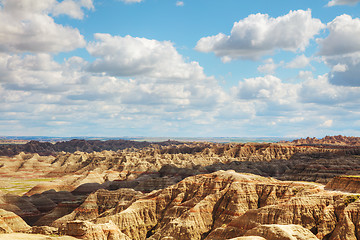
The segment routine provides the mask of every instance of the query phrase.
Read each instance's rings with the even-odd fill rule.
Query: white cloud
[[[330,6],[341,5],[356,5],[359,1],[360,3],[360,0],[331,0],[328,4],[328,6],[332,7]]]
[[[310,10],[305,11],[299,10],[297,11],[290,11],[287,15],[276,18],[271,18],[266,14],[259,14],[251,15],[244,19],[234,23],[230,37],[220,32],[218,35],[201,38],[198,42],[195,49],[202,52],[214,52],[217,56],[222,58],[224,62],[238,58],[253,59],[265,55],[270,54],[277,49],[282,49],[288,51],[304,51],[310,41],[324,26],[319,19],[312,18]]]
[[[306,80],[313,77],[313,73],[310,71],[299,71],[298,75],[297,77],[301,79]]]
[[[360,19],[358,18],[353,19],[351,16],[345,14],[335,18],[333,21],[327,24],[327,28],[329,29],[329,35],[324,39],[317,39],[317,41],[320,46],[320,50],[319,54],[325,56],[330,56],[346,54],[352,53],[360,51]]]
[[[180,7],[184,6],[184,2],[182,1],[177,1],[176,4],[176,6]]]
[[[196,62],[185,62],[182,56],[176,50],[172,43],[168,41],[160,41],[128,36],[123,37],[117,36],[112,36],[108,34],[98,34],[95,35],[96,42],[90,43],[87,47],[88,52],[93,56],[98,58],[90,65],[89,70],[93,72],[105,72],[111,75],[118,76],[145,76],[160,79],[184,79],[193,80],[205,78],[202,67]]]
[[[265,65],[264,63],[264,65],[260,65],[257,69],[259,72],[269,74],[274,74],[274,73],[278,66],[278,64],[274,63],[273,59],[271,58],[264,60]]]
[[[0,125],[0,131],[10,134],[16,131],[25,134],[83,135],[87,133],[102,135],[165,135],[169,133],[173,135],[214,135],[219,128],[225,131],[221,134],[238,135],[243,133],[250,134],[248,128],[256,135],[261,135],[263,130],[270,134],[295,133],[310,125],[308,133],[322,125],[334,128],[343,119],[359,119],[358,108],[360,91],[358,87],[332,85],[329,81],[335,81],[334,74],[347,73],[359,69],[359,58],[353,53],[325,57],[327,64],[332,67],[332,74],[314,79],[311,72],[299,71],[299,77],[305,79],[305,83],[287,83],[272,75],[242,80],[232,90],[232,94],[225,91],[213,77],[206,76],[199,63],[189,61],[178,52],[173,43],[142,38],[112,36],[108,34],[96,34],[94,42],[88,44],[87,49],[96,60],[92,63],[76,56],[59,63],[55,61],[50,53],[43,53],[50,49],[54,52],[67,50],[61,42],[65,41],[66,34],[58,39],[49,39],[49,45],[32,42],[29,47],[23,47],[20,37],[12,41],[0,38],[0,122],[7,122],[6,129]],[[51,14],[56,15],[54,8],[56,1],[43,0],[26,6],[26,11],[16,7],[10,11],[0,8],[0,20],[16,19],[11,24],[0,25],[0,33],[9,33],[9,26],[14,26],[23,18],[29,19],[29,26],[40,27],[41,22],[36,22],[36,18],[52,21],[55,33],[61,27],[67,34],[79,32],[75,29],[68,28],[54,23]],[[269,58],[257,70],[266,73],[273,73],[280,64]],[[303,54],[291,62],[294,67],[305,66],[306,58]],[[80,12],[69,9],[63,11],[72,18],[82,18]],[[73,1],[83,8],[92,9],[91,5],[85,5],[86,1]],[[270,52],[282,45],[278,43],[267,48]],[[302,44],[293,44],[299,47],[285,50],[302,50]],[[15,52],[32,51],[36,54],[26,53],[9,53],[10,50]],[[266,18],[268,22],[284,20]],[[27,32],[19,26],[20,35]],[[233,55],[228,55],[223,58],[233,60]],[[360,72],[352,72],[354,76],[359,76]],[[273,125],[269,133],[268,128]],[[45,23],[45,28],[50,26]]]
[[[139,3],[143,1],[144,0],[119,0],[117,1],[121,1],[128,4],[133,3]]]
[[[281,104],[290,104],[295,102],[297,97],[297,92],[298,86],[293,84],[287,84],[282,82],[281,79],[271,75],[267,75],[263,77],[251,78],[243,80],[245,81],[240,81],[238,87],[235,88],[236,95],[240,99],[244,99],[262,101],[265,103],[271,102]]]
[[[272,75],[242,80],[237,87],[232,88],[233,94],[226,93],[213,78],[207,77],[193,81],[160,80],[144,75],[124,78],[83,71],[89,63],[78,57],[72,57],[61,64],[55,62],[51,55],[43,54],[20,56],[0,53],[0,122],[7,122],[7,129],[0,128],[5,133],[20,131],[25,134],[50,132],[56,135],[80,135],[88,132],[92,135],[137,134],[159,135],[186,134],[190,136],[206,134],[213,136],[218,130],[227,135],[243,133],[259,135],[263,133],[281,135],[285,132],[294,134],[299,131],[312,133],[328,120],[333,120],[333,124],[330,128],[334,128],[345,119],[349,120],[358,119],[358,112],[360,88],[330,85],[326,76],[313,79],[310,74],[303,73],[308,77],[304,83],[287,83]],[[52,128],[57,124],[59,128]]]
[[[84,37],[80,34],[78,30],[67,26],[63,26],[54,22],[54,19],[49,16],[51,12],[52,8],[56,6],[57,2],[53,0],[36,1],[16,0],[5,0],[1,2],[3,6],[0,10],[0,35],[4,37],[0,37],[0,51],[11,52],[33,52],[37,53],[46,52],[55,52],[70,51],[80,47],[85,47],[85,42]],[[78,3],[87,6],[85,3],[90,1],[83,1]],[[73,12],[68,14],[75,16]]]
[[[360,73],[360,19],[358,18],[353,19],[351,16],[345,14],[335,18],[333,21],[327,24],[327,28],[329,29],[329,35],[324,39],[316,39],[320,46],[319,55],[322,55],[323,60],[332,70],[329,76],[329,81],[333,84],[347,86],[360,86],[360,80],[358,77]]]
[[[12,131],[20,131],[24,134],[28,134],[32,131],[39,133],[53,130],[52,135],[65,134],[74,135],[89,131],[93,134],[105,135],[118,134],[123,130],[122,134],[134,134],[131,129],[138,129],[140,135],[150,131],[154,135],[186,129],[198,124],[203,125],[208,125],[212,122],[217,108],[226,100],[226,95],[215,79],[204,75],[186,79],[161,79],[150,77],[145,74],[131,78],[121,78],[84,71],[90,63],[79,57],[73,57],[60,64],[55,62],[52,56],[48,54],[42,54],[12,55],[0,52],[0,122],[7,121],[11,125]],[[191,69],[183,69],[183,71],[192,71],[191,66],[183,62],[171,61],[166,67],[173,69],[183,64]],[[98,126],[101,130],[96,134],[90,126]],[[51,128],[57,124],[62,127],[58,129]],[[163,77],[173,77],[173,75],[163,74]],[[6,134],[10,131],[0,127]],[[171,62],[177,66],[170,66]]]
[[[345,64],[340,64],[340,63],[332,67],[332,72],[346,72],[348,70],[348,66]]]
[[[331,64],[329,59],[328,62],[333,67],[329,77],[331,83],[336,85],[343,86],[349,86],[360,87],[360,78],[359,80],[360,72],[360,62],[355,63],[351,62],[347,62],[348,58],[344,58],[344,59],[337,60],[340,62],[335,61]]]
[[[310,77],[306,81],[302,83],[298,94],[301,102],[306,103],[313,103],[321,105],[338,105],[345,109],[344,103],[349,103],[349,104],[353,103],[360,104],[358,97],[360,93],[360,87],[354,87],[336,86],[332,84],[329,81],[327,74],[314,79]]]
[[[330,119],[325,121],[319,126],[323,127],[327,127],[328,128],[332,126],[333,124],[333,120]]]
[[[72,0],[63,0],[63,1],[56,4],[54,6],[52,10],[52,15],[56,16],[64,14],[76,19],[83,19],[84,15],[82,8],[90,9],[94,9],[93,5],[92,0],[80,0],[76,1]]]
[[[310,59],[308,58],[303,54],[298,56],[297,57],[287,64],[286,65],[287,68],[304,68],[310,64]]]
[[[27,91],[31,92],[36,91],[46,93],[54,92],[55,93],[67,91],[82,81],[79,75],[73,67],[73,65],[66,64],[62,65],[55,62],[50,55],[46,54],[28,55],[23,56],[2,54],[0,57],[0,81],[6,89],[10,90]]]

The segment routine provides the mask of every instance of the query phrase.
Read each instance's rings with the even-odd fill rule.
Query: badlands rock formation
[[[25,221],[18,216],[12,212],[7,211],[2,209],[0,209],[0,233],[4,233],[21,232],[25,232],[29,230],[31,228],[25,222]]]
[[[23,146],[0,146],[4,156],[0,156],[0,179],[35,179],[51,178],[49,182],[38,184],[22,196],[0,192],[0,206],[7,221],[0,222],[0,230],[4,233],[16,232],[51,235],[69,235],[80,239],[222,239],[360,239],[360,209],[359,196],[351,193],[359,193],[359,177],[346,175],[360,175],[360,149],[357,138],[335,136],[322,139],[322,145],[314,139],[289,143],[273,144],[246,144],[188,143],[169,142],[151,144],[126,141],[90,141],[76,140],[54,144],[50,143],[29,142]],[[318,183],[308,183],[295,181],[309,181]]]
[[[298,139],[291,142],[298,145],[302,144],[303,145],[341,145],[356,146],[360,146],[360,138],[358,137],[347,137],[340,135],[336,136],[327,136],[321,139],[307,137],[306,139]]]
[[[296,195],[305,195],[320,192],[318,186],[307,184],[302,184],[283,182],[254,175],[236,173],[232,171],[221,171],[211,174],[199,175],[187,178],[177,184],[164,189],[153,192],[139,199],[134,198],[130,201],[121,201],[114,207],[100,214],[99,210],[87,202],[94,203],[94,197],[108,192],[101,190],[89,196],[84,205],[72,213],[57,220],[51,225],[59,227],[63,233],[70,235],[69,224],[74,228],[74,220],[82,220],[91,221],[96,224],[103,224],[112,222],[125,234],[131,239],[163,239],[167,238],[174,239],[203,239],[214,230],[230,222],[238,216],[242,215],[251,209],[255,209],[285,201]]]
[[[95,183],[102,184],[107,181],[134,180],[140,176],[151,174],[156,177],[168,176],[170,180],[166,182],[162,180],[164,187],[177,182],[188,176],[204,173],[209,173],[221,170],[233,169],[239,172],[245,172],[285,179],[315,181],[325,183],[337,175],[360,174],[360,169],[356,167],[360,162],[356,154],[360,154],[360,148],[339,147],[301,146],[274,144],[226,144],[204,143],[188,143],[168,146],[155,145],[138,149],[133,148],[115,151],[93,152],[89,153],[79,152],[70,153],[62,152],[48,156],[41,156],[36,153],[23,153],[10,157],[0,157],[0,177],[21,177],[25,176],[34,178],[43,177],[61,178],[56,181],[38,186],[27,194],[30,195],[52,189],[57,190],[71,191],[85,183]],[[149,191],[153,190],[147,186]]]
[[[76,238],[68,236],[55,236],[57,237],[52,236],[37,234],[16,233],[15,233],[12,233],[8,234],[0,234],[0,240],[78,240],[78,238]]]
[[[4,144],[0,145],[0,155],[5,156],[10,156],[18,154],[22,152],[31,153],[37,153],[41,155],[50,155],[55,154],[58,152],[68,152],[72,153],[76,151],[87,152],[92,152],[94,151],[99,152],[105,150],[111,150],[115,151],[124,149],[129,148],[142,148],[147,147],[152,145],[148,142],[143,142],[123,140],[110,140],[106,141],[94,140],[83,140],[73,139],[75,140],[61,142],[51,143],[47,142],[31,141],[25,144]],[[158,142],[157,145],[163,146],[181,144],[174,141]]]
[[[360,176],[336,176],[330,181],[326,184],[325,189],[333,190],[337,190],[342,191],[354,193],[360,193]]]
[[[300,240],[316,240],[318,239],[312,232],[305,228],[299,225],[279,225],[273,224],[275,225],[261,225],[250,230],[246,232],[245,236],[254,236],[252,235],[261,236],[265,238],[265,239],[278,240],[291,240],[295,239]]]
[[[129,189],[122,189],[111,191],[101,189],[90,195],[80,206],[70,213],[48,224],[58,229],[58,233],[74,236],[83,239],[230,239],[248,236],[257,236],[272,239],[356,239],[360,237],[358,232],[360,219],[360,202],[355,195],[334,191],[323,190],[322,185],[311,183],[281,181],[250,174],[242,174],[231,171],[220,171],[210,174],[205,174],[189,177],[172,186],[146,194]],[[118,236],[113,238],[109,236]]]

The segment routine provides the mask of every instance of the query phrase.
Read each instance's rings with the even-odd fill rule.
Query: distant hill
[[[356,146],[360,146],[360,137],[350,137],[339,135],[335,136],[327,136],[323,138],[319,139],[315,138],[316,137],[310,138],[310,137],[298,139],[294,140],[290,142],[282,141],[282,143],[292,143],[298,145],[341,145]]]
[[[105,141],[95,140],[82,140],[75,139],[68,141],[64,141],[53,143],[48,142],[30,141],[25,144],[6,144],[0,145],[0,155],[5,156],[12,156],[17,154],[21,152],[32,153],[37,153],[40,155],[52,155],[58,152],[68,152],[73,153],[77,151],[86,152],[100,152],[104,150],[111,150],[115,151],[124,149],[129,148],[142,148],[150,146],[152,143],[148,142],[144,142],[125,140],[109,140]],[[157,144],[164,146],[169,145],[180,144],[179,142],[173,141],[158,142]]]

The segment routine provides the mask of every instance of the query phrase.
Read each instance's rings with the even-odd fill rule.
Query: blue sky
[[[295,137],[337,135],[360,136],[360,124],[360,0],[319,0],[315,1],[269,0],[244,1],[234,0],[221,1],[217,0],[43,0],[39,1],[17,0],[0,0],[0,135],[85,136],[220,137],[251,137],[270,136]]]

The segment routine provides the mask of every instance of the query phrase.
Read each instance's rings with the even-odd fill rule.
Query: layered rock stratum
[[[322,185],[313,183],[286,181],[282,181],[250,174],[237,173],[231,170],[198,175],[187,178],[172,186],[145,194],[131,190],[121,189],[113,191],[99,190],[91,194],[80,206],[70,213],[47,224],[56,228],[61,234],[74,236],[81,239],[230,239],[247,236],[256,236],[268,239],[356,239],[360,237],[357,231],[360,220],[360,202],[356,196],[345,192],[324,190]],[[119,238],[109,237],[110,231],[112,235]]]
[[[159,143],[135,142],[122,140],[110,141],[96,141],[74,140],[68,142],[46,143],[32,141],[23,145],[4,145],[0,147],[0,179],[2,190],[0,198],[0,231],[4,234],[18,234],[25,239],[41,239],[58,235],[80,239],[110,240],[125,239],[360,239],[359,189],[360,183],[360,149],[359,138],[338,136],[320,139],[310,138],[280,143],[231,143],[227,144],[192,142],[182,143],[170,141]],[[32,185],[23,190],[24,196],[7,192],[6,183],[14,179],[17,185],[30,181]]]
[[[360,146],[360,138],[358,137],[348,137],[340,135],[336,136],[325,136],[324,138],[320,139],[319,139],[315,137],[312,138],[308,137],[304,139],[297,139],[292,141],[293,145],[294,144],[300,145],[298,144],[307,145],[337,145]]]

